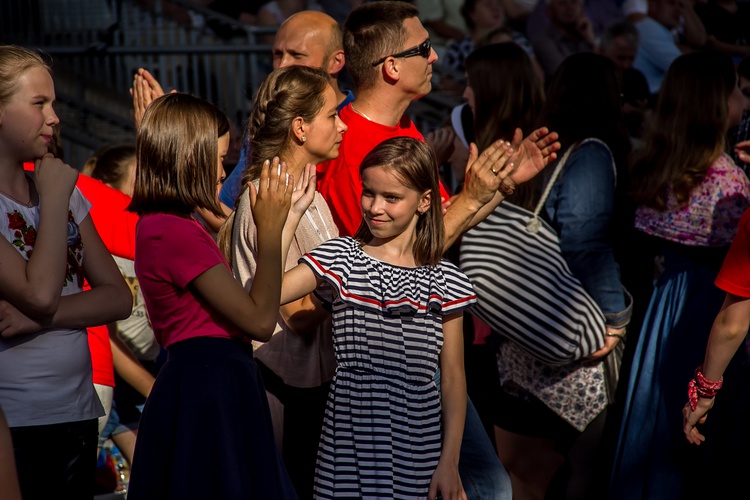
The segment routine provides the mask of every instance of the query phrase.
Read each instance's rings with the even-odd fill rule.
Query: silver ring
[[[497,175],[497,173],[498,171],[493,168],[491,168],[491,172],[495,175]]]

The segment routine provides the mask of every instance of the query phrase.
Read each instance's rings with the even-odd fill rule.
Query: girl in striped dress
[[[466,407],[466,389],[463,362],[462,311],[477,301],[468,278],[452,264],[441,259],[444,234],[434,155],[430,147],[413,138],[399,137],[382,142],[366,156],[360,167],[363,190],[360,203],[364,218],[355,236],[330,239],[300,259],[301,264],[285,273],[282,289],[282,302],[291,301],[315,290],[320,284],[327,283],[332,288],[333,339],[338,366],[329,394],[315,473],[315,498],[434,498],[440,492],[443,498],[465,498],[457,467]],[[440,369],[439,384],[435,382],[436,371]]]

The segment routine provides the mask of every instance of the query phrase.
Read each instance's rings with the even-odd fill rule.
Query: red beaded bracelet
[[[697,407],[699,397],[709,399],[714,397],[719,389],[721,389],[723,382],[723,376],[717,381],[712,381],[705,378],[702,371],[703,366],[701,365],[696,369],[694,378],[689,383],[688,391],[689,403],[692,411],[695,411]]]

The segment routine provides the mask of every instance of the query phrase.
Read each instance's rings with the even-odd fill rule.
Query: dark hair
[[[530,59],[524,50],[512,41],[484,46],[473,51],[467,58],[466,63],[468,82],[475,95],[474,124],[477,145],[480,153],[498,139],[511,140],[517,126],[528,134],[533,126],[543,103],[543,91]],[[498,75],[502,75],[502,79],[498,80]]]
[[[223,218],[216,191],[218,148],[218,138],[221,130],[229,131],[229,125],[225,114],[208,101],[188,94],[170,93],[156,99],[147,108],[136,136],[137,173],[133,197],[127,209],[140,215],[148,213],[164,212],[188,215],[197,209],[205,209]]]
[[[404,20],[418,17],[419,13],[416,7],[406,2],[384,1],[377,1],[363,4],[352,11],[347,18],[344,25],[344,48],[346,60],[346,67],[351,76],[357,90],[372,88],[379,78],[380,67],[372,67],[372,63],[383,57],[400,51],[406,40],[406,31],[403,26]]]
[[[630,140],[622,113],[620,85],[614,63],[606,57],[593,53],[576,53],[566,58],[557,69],[553,75],[546,92],[546,101],[541,113],[539,124],[559,133],[562,154],[570,146],[586,138],[597,138],[608,145],[618,166],[625,165],[630,149]],[[545,173],[550,174],[552,169],[546,169]]]
[[[474,93],[475,100],[473,129],[476,133],[476,141],[479,152],[483,151],[498,139],[511,141],[516,128],[521,128],[524,133],[529,133],[532,129],[544,102],[543,90],[530,58],[522,48],[513,42],[506,42],[497,44],[486,45],[473,51],[467,58],[466,63],[468,82]],[[526,183],[519,186],[511,201],[522,206],[527,206],[535,194],[536,183]],[[498,81],[498,75],[502,75],[502,79]]]
[[[96,156],[95,164],[90,176],[122,191],[122,185],[126,180],[128,163],[136,158],[136,150],[134,146],[127,144],[122,144],[109,147]]]
[[[726,137],[728,113],[728,100],[736,85],[737,76],[731,60],[728,56],[718,53],[698,53],[683,54],[672,62],[661,85],[652,122],[644,140],[644,145],[635,159],[632,168],[634,195],[636,202],[661,210],[665,209],[670,189],[679,205],[687,203],[693,189],[702,182],[708,169],[724,151]]]
[[[465,0],[462,4],[459,11],[469,31],[473,31],[476,27],[476,24],[472,18],[471,15],[476,8],[477,0]]]
[[[421,194],[427,191],[431,193],[430,208],[418,218],[416,229],[416,239],[413,250],[413,255],[417,265],[436,266],[442,258],[445,238],[439,187],[437,176],[437,162],[432,148],[423,142],[410,137],[395,137],[382,142],[367,154],[360,165],[360,177],[367,168],[381,167],[397,176],[404,186]],[[353,238],[364,244],[368,243],[373,237],[364,219]]]

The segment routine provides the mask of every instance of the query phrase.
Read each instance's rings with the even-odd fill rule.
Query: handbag
[[[539,216],[551,189],[576,145],[571,145],[558,163],[536,207],[533,212],[504,201],[484,220],[465,234],[462,239],[460,262],[462,271],[469,277],[479,300],[471,312],[501,335],[511,340],[536,359],[547,365],[565,365],[590,355],[605,345],[606,322],[602,311],[571,271],[562,255],[556,231]]]

